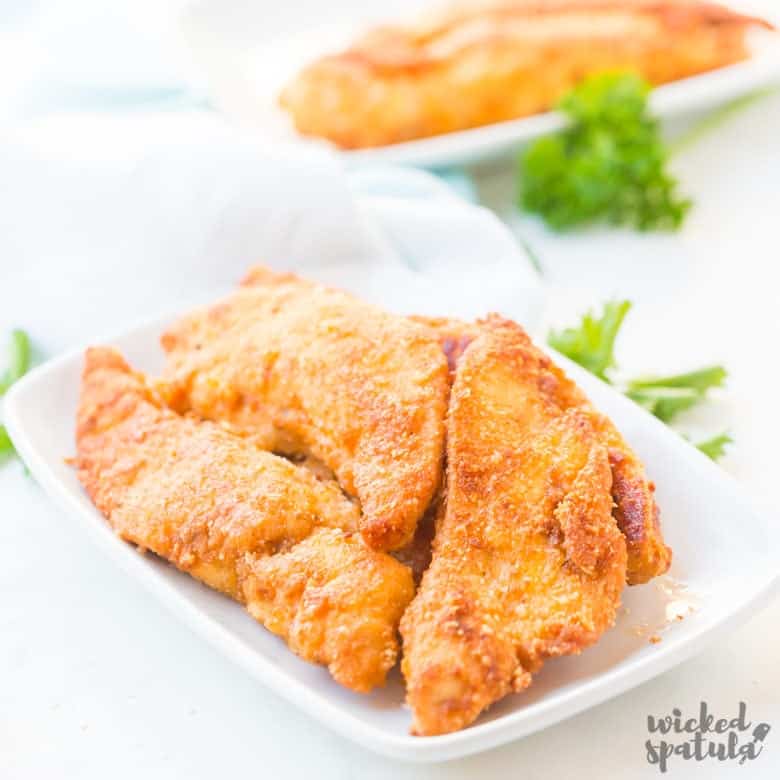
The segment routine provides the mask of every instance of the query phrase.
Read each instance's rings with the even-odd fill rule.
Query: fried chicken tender
[[[747,59],[746,30],[755,26],[772,27],[763,20],[739,14],[723,6],[699,0],[494,0],[454,5],[411,26],[387,26],[374,29],[344,51],[315,60],[285,88],[279,99],[300,133],[325,138],[345,149],[381,146],[528,116],[547,110],[584,77],[607,70],[630,69],[656,85]]]
[[[249,612],[267,628],[285,639],[291,649],[301,657],[327,666],[334,679],[353,690],[366,691],[384,683],[386,674],[395,664],[397,656],[397,625],[415,591],[410,571],[387,554],[379,553],[368,548],[359,536],[347,537],[335,529],[319,529],[288,552],[266,557],[250,557],[244,579],[244,594]]]
[[[596,424],[603,442],[607,445],[612,475],[613,513],[618,525],[626,540],[628,555],[627,580],[629,585],[643,584],[669,570],[672,560],[672,549],[665,544],[660,522],[660,512],[654,497],[655,485],[648,478],[641,462],[626,442],[611,420],[599,414],[596,418]],[[557,377],[560,383],[562,398],[568,394],[571,405],[583,408],[590,408],[590,403],[582,391],[566,377],[562,370],[551,362],[550,369]]]
[[[444,427],[448,390],[447,366],[436,337],[426,326],[382,311],[343,292],[262,268],[254,269],[237,292],[221,302],[186,316],[163,336],[162,342],[169,358],[159,387],[170,407],[208,419],[228,421],[253,434],[262,447],[286,454],[308,452],[333,471],[346,494],[359,499],[362,510],[360,529],[368,545],[380,550],[397,549],[409,543],[417,525],[441,482]]]
[[[648,478],[641,462],[612,422],[606,416],[596,413],[586,395],[549,357],[539,351],[538,359],[545,373],[545,382],[551,386],[555,384],[560,403],[566,408],[579,407],[589,412],[608,450],[612,474],[613,514],[626,539],[628,556],[627,579],[629,585],[642,584],[666,572],[671,565],[672,551],[664,542],[660,521],[659,509],[654,498],[655,485]],[[441,343],[452,373],[465,349],[479,334],[482,328],[480,324],[462,322],[454,319],[415,317],[415,320],[428,325],[439,333]]]
[[[271,608],[276,598],[269,586],[261,588],[263,571],[291,578],[284,597],[288,611],[307,614],[308,629],[318,637],[306,643],[292,634],[288,638],[292,649],[306,660],[328,665],[335,679],[354,690],[365,691],[382,683],[397,654],[396,629],[401,613],[413,594],[412,572],[389,556],[366,548],[357,536],[359,509],[343,495],[335,482],[316,479],[316,475],[258,447],[222,425],[181,416],[165,408],[143,375],[132,371],[118,352],[107,347],[87,351],[76,430],[78,476],[93,501],[120,537],[155,553],[206,584],[247,605],[252,614],[278,634],[280,621]],[[343,641],[344,632],[360,637],[354,648]]]
[[[543,358],[519,326],[495,316],[480,324],[480,332],[465,349],[457,364],[451,397],[447,431],[447,486],[436,527],[432,560],[413,601],[401,621],[404,654],[402,667],[413,717],[413,734],[430,735],[446,733],[468,726],[487,706],[511,692],[525,689],[545,659],[579,652],[596,641],[614,622],[626,576],[626,543],[612,515],[612,480],[607,448],[602,440],[594,414],[582,407],[567,408],[559,396],[559,386]]]

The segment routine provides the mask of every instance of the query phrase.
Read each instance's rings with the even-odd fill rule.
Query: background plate
[[[327,142],[304,138],[295,131],[286,113],[277,107],[277,96],[285,84],[305,65],[320,55],[342,49],[366,28],[366,23],[333,23],[257,45],[246,45],[246,27],[253,28],[253,20],[246,10],[233,25],[223,3],[201,0],[189,8],[183,19],[185,38],[209,85],[211,97],[219,109],[242,122],[253,126],[263,140],[275,143],[290,143],[336,148]],[[564,122],[557,113],[545,113],[529,117],[423,139],[364,150],[339,151],[348,164],[386,163],[435,167],[480,161],[501,155],[527,141],[560,128]],[[650,98],[653,109],[661,117],[671,117],[708,108],[750,92],[780,82],[780,36],[756,29],[749,38],[753,56],[747,61],[658,87]],[[780,12],[757,9],[747,2],[732,2],[732,6],[740,10],[753,10],[776,24],[780,21]]]

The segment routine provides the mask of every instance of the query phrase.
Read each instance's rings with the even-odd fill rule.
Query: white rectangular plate
[[[525,693],[508,697],[467,730],[439,737],[417,738],[408,735],[410,716],[403,704],[403,686],[396,672],[386,688],[367,697],[352,693],[335,684],[324,669],[302,662],[246,614],[242,608],[152,556],[139,554],[134,547],[119,540],[90,502],[64,458],[74,453],[73,431],[82,359],[80,350],[40,366],[12,388],[5,402],[5,420],[14,443],[35,478],[103,549],[196,630],[255,677],[338,733],[380,753],[415,761],[441,761],[484,750],[537,731],[629,689],[683,661],[754,613],[777,587],[780,540],[770,520],[754,510],[734,482],[688,443],[624,397],[567,361],[562,361],[602,411],[610,415],[640,454],[657,486],[664,530],[675,557],[670,579],[625,590],[624,605],[616,626],[597,645],[578,656],[548,662]],[[154,322],[111,341],[122,349],[134,366],[149,371],[159,370],[162,357],[157,339],[166,322]],[[665,612],[680,595],[679,582],[688,586],[682,600],[691,599],[698,606],[684,620],[667,623]],[[657,632],[663,640],[655,645],[648,641]]]
[[[278,94],[303,66],[325,53],[342,50],[364,29],[360,26],[337,23],[303,32],[252,48],[241,47],[246,38],[245,29],[234,29],[224,13],[224,5],[210,0],[190,6],[184,20],[186,37],[205,70],[214,100],[220,109],[253,126],[261,137],[270,142],[289,142],[330,147],[329,143],[301,136],[294,129],[287,115],[277,104]],[[464,164],[499,156],[530,140],[561,128],[565,122],[559,113],[550,112],[423,139],[363,150],[339,151],[349,165],[380,163],[434,167]],[[712,107],[742,95],[780,82],[780,35],[759,30],[749,32],[752,56],[744,62],[687,78],[656,88],[651,97],[652,110],[660,117],[671,117]],[[776,9],[756,9],[746,2],[732,2],[736,9],[755,13],[778,25],[780,16]]]

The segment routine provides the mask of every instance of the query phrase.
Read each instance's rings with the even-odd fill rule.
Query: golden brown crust
[[[628,555],[627,580],[630,585],[642,584],[666,572],[671,565],[672,551],[664,542],[658,506],[654,499],[655,485],[648,478],[640,460],[607,416],[596,413],[587,397],[550,358],[540,352],[539,357],[547,373],[545,381],[550,391],[555,392],[565,408],[580,407],[592,414],[592,418],[608,451],[612,474],[612,494],[614,501],[614,516],[626,539]],[[480,332],[480,325],[442,318],[415,318],[438,332],[452,371],[464,349]]]
[[[646,583],[651,579],[667,572],[672,563],[672,549],[665,544],[660,523],[660,511],[654,497],[655,484],[647,478],[643,466],[633,451],[627,444],[610,420],[602,417],[602,432],[608,444],[613,478],[613,496],[615,504],[614,514],[617,522],[627,541],[628,557],[628,584],[633,585]]]
[[[746,59],[745,29],[754,25],[772,27],[763,20],[743,15],[717,4],[692,0],[571,0],[495,2],[463,3],[414,27],[391,26],[374,29],[342,53],[321,58],[305,68],[281,95],[280,102],[290,113],[300,133],[324,137],[345,148],[380,146],[530,115],[551,108],[563,94],[588,74],[613,69],[634,69],[653,84],[661,84]]]
[[[413,315],[409,318],[420,323],[434,331],[438,336],[442,350],[446,355],[451,381],[454,377],[456,366],[466,348],[480,334],[480,326],[476,323],[472,323],[453,318]]]
[[[403,667],[415,733],[427,735],[450,732],[470,724],[487,706],[510,691],[524,688],[546,658],[578,652],[595,641],[613,623],[626,576],[626,546],[612,515],[610,464],[591,412],[581,408],[566,408],[555,390],[544,359],[519,326],[496,317],[480,323],[480,334],[467,346],[456,367],[448,419],[446,503],[437,523],[432,562],[401,624],[404,647]]]
[[[249,557],[243,584],[248,611],[271,631],[283,637],[293,651],[307,660],[326,665],[335,680],[352,690],[366,692],[384,683],[387,672],[394,666],[397,658],[397,626],[402,614],[413,597],[414,587],[411,571],[388,555],[375,552],[366,546],[359,535],[347,536],[338,530],[320,529],[286,553],[261,558]]]
[[[595,419],[601,436],[608,449],[613,481],[612,493],[615,505],[614,514],[617,522],[626,539],[628,554],[627,582],[631,585],[642,584],[670,569],[673,551],[665,544],[660,524],[660,512],[654,497],[655,485],[648,478],[640,460],[608,417],[598,414]],[[559,392],[569,406],[592,409],[590,402],[577,385],[569,379],[559,367],[549,360],[549,368],[559,385]]]
[[[351,537],[357,529],[359,512],[332,481],[317,478],[312,472],[256,447],[218,424],[182,417],[164,407],[143,376],[132,371],[116,350],[100,348],[87,351],[76,431],[78,476],[89,495],[120,537],[165,558],[198,579],[242,602],[251,595],[250,611],[262,622],[265,617],[262,595],[243,581],[249,566],[256,581],[262,571],[286,574],[300,586],[296,591],[290,584],[283,596],[285,609],[304,615],[309,631],[317,630],[317,644],[289,635],[292,649],[307,660],[328,665],[339,682],[361,692],[381,683],[397,652],[396,630],[400,614],[414,592],[411,572],[388,555],[370,550]],[[318,594],[331,600],[320,611],[312,610],[313,597]],[[353,649],[340,638],[356,630],[361,640]],[[278,617],[268,612],[269,627],[278,633]],[[366,620],[360,624],[355,614],[365,610]],[[354,564],[341,575],[339,565]]]
[[[260,267],[251,272],[241,289],[222,302],[185,317],[162,337],[168,360],[160,389],[169,404],[179,412],[191,411],[206,419],[224,420],[251,431],[260,445],[278,452],[308,452],[333,471],[345,492],[360,499],[363,515],[359,526],[368,544],[378,549],[395,549],[407,545],[441,480],[444,428],[448,388],[446,363],[434,334],[425,326],[385,313],[342,292]]]

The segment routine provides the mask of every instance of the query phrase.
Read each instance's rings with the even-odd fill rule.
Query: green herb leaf
[[[724,455],[727,445],[733,443],[733,439],[729,434],[724,432],[709,439],[699,442],[695,446],[706,455],[713,460],[717,460]]]
[[[607,370],[615,365],[614,354],[614,344],[621,325],[631,306],[630,300],[606,302],[600,317],[588,312],[582,318],[579,326],[558,331],[550,331],[547,338],[548,344],[603,380],[610,381],[606,374]],[[727,370],[722,365],[712,365],[694,371],[662,377],[652,376],[642,377],[629,381],[623,392],[630,398],[667,424],[678,414],[704,400],[709,390],[723,385],[727,376]],[[694,445],[715,461],[724,454],[725,449],[733,440],[726,432]]]
[[[626,395],[665,422],[669,422],[681,412],[692,407],[704,399],[709,389],[722,386],[727,376],[727,372],[723,366],[715,365],[686,373],[664,377],[648,377],[631,380],[626,388]]]
[[[4,458],[15,454],[15,449],[5,427],[0,424],[0,458]]]
[[[647,97],[650,87],[645,81],[632,73],[604,73],[585,80],[560,101],[559,108],[570,120],[569,126],[555,135],[544,137],[531,144],[519,157],[519,205],[526,210],[540,214],[553,229],[564,230],[599,221],[630,226],[643,230],[680,228],[691,202],[676,194],[677,183],[666,171],[668,152],[661,138],[658,123],[647,113]]]
[[[689,388],[660,387],[643,390],[626,390],[626,395],[647,410],[663,421],[670,422],[677,414],[693,406],[701,400],[701,394]]]
[[[23,330],[14,330],[11,334],[8,356],[8,366],[5,373],[0,380],[0,395],[3,395],[10,387],[14,383],[24,375],[29,370],[31,359],[31,350],[29,337]]]
[[[14,330],[11,334],[6,371],[0,379],[0,396],[6,393],[12,384],[22,377],[29,370],[31,359],[31,350],[29,336],[23,330]],[[0,460],[15,454],[15,449],[5,427],[0,423]]]
[[[690,372],[664,377],[658,377],[652,376],[636,378],[629,383],[629,388],[650,388],[665,387],[688,388],[704,393],[711,388],[722,386],[729,373],[722,365],[713,365]]]
[[[608,381],[605,371],[615,365],[614,354],[614,344],[624,318],[632,306],[628,300],[605,302],[600,317],[588,311],[582,318],[578,327],[549,332],[547,339],[548,344],[603,380]]]

